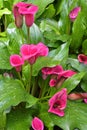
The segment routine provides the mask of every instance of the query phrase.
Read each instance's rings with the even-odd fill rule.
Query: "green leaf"
[[[29,130],[29,127],[31,127],[31,123],[32,119],[31,114],[29,110],[30,109],[18,109],[20,110],[15,110],[11,111],[11,113],[7,115],[7,121],[6,126],[6,130]]]
[[[19,54],[20,46],[22,45],[22,41],[24,41],[24,37],[23,37],[20,29],[17,29],[15,25],[13,24],[15,23],[11,23],[11,25],[10,23],[7,29],[7,35],[9,39],[9,43],[10,41],[8,48],[10,53],[12,54],[16,53]]]
[[[66,79],[61,87],[62,88],[67,88],[69,94],[77,85],[78,85],[83,77],[86,73],[87,72],[81,72],[79,73],[78,73],[67,79]]]
[[[86,93],[87,91],[87,70],[86,73],[83,78],[81,82],[81,87]]]
[[[65,0],[63,0],[61,4],[60,3],[61,8],[60,6],[61,9],[60,16],[58,23],[58,27],[61,34],[69,34],[70,32],[70,22],[68,14],[69,16],[69,8],[70,4],[69,6],[70,2],[71,1]]]
[[[33,71],[32,76],[37,76],[38,72],[44,67],[54,66],[58,64],[59,63],[58,60],[55,60],[51,57],[41,57],[39,58],[38,58],[36,62],[33,66]]]
[[[47,6],[48,5],[53,2],[55,1],[53,0],[39,0],[41,1],[37,0],[27,0],[27,2],[32,3],[40,7],[39,8],[36,18],[37,17],[38,18],[44,11]]]
[[[10,12],[7,8],[3,8],[5,9],[0,10],[0,18],[5,14],[11,14],[11,10]]]
[[[39,116],[42,121],[43,119],[44,124],[49,128],[51,127],[51,128],[55,126],[55,125],[58,126],[64,130],[75,130],[79,129],[80,130],[86,130],[87,128],[87,119],[86,121],[87,113],[87,105],[84,103],[69,101],[68,100],[67,107],[65,109],[65,115],[64,117],[60,117],[54,114],[46,112],[48,111],[48,107],[47,104],[43,104],[41,108],[41,111]]]
[[[10,55],[8,49],[6,48],[0,48],[0,69],[11,69],[12,68],[10,64],[9,59]]]
[[[72,31],[72,37],[71,48],[73,48],[73,51],[76,51],[76,49],[80,48],[80,47],[82,43],[83,37],[85,34],[87,23],[87,19],[86,15],[87,9],[86,10],[84,9],[80,12],[79,13],[79,14],[75,21],[74,20]],[[87,7],[86,6],[86,8],[87,8]],[[77,28],[78,28],[78,29],[77,30]]]
[[[9,78],[5,79],[0,79],[0,111],[6,110],[7,109],[12,106],[15,106],[21,102],[26,101],[26,94],[27,96],[25,89],[24,89],[22,84],[19,80],[7,79]]]
[[[6,124],[6,116],[5,112],[1,112],[3,113],[0,113],[0,130],[4,130],[4,128]]]
[[[58,36],[60,33],[58,29],[58,25],[57,21],[56,21],[53,19],[46,19],[48,20],[43,20],[40,25],[40,28],[42,32],[46,31],[49,32],[53,30]]]
[[[0,0],[0,10],[3,6],[3,0]]]
[[[35,24],[33,24],[33,25],[30,29],[30,43],[36,44],[40,42],[44,42],[44,40],[41,32],[40,31],[39,27]]]
[[[1,48],[5,47],[9,45],[9,39],[6,37],[0,37],[0,48]]]
[[[85,71],[87,71],[87,65],[84,64],[79,62],[77,59],[69,58],[68,57],[67,64],[72,66],[72,68],[73,68],[80,72]]]
[[[26,96],[27,105],[26,103],[26,108],[29,108],[33,106],[38,102],[38,98],[35,97],[29,94]]]
[[[58,49],[56,49],[50,52],[49,55],[51,58],[52,56],[54,60],[58,60],[61,65],[64,66],[66,65],[66,61],[68,57],[69,45],[69,43],[64,43],[66,44],[62,44],[59,48],[58,46]]]
[[[53,5],[54,4],[50,4],[45,10],[43,14],[42,13],[41,17],[46,18],[52,18],[55,14],[55,9]],[[50,12],[51,12],[51,13],[50,14]]]
[[[83,41],[82,46],[82,50],[83,54],[86,54],[87,56],[87,39]]]

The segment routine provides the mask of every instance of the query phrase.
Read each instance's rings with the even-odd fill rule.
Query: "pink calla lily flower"
[[[33,26],[32,25],[34,22],[34,16],[35,14],[38,10],[38,6],[34,5],[30,3],[30,4],[23,2],[19,2],[13,6],[13,12],[15,19],[15,23],[18,28],[21,28],[23,24],[23,15],[25,18],[25,23],[27,27]]]
[[[48,55],[48,51],[49,51],[47,46],[46,46],[42,43],[38,43],[37,45],[31,44],[32,45],[27,44],[23,44],[20,49],[21,54],[24,60],[28,60],[28,61],[31,65],[35,63],[36,59],[41,56],[47,56]]]
[[[34,119],[32,121],[32,128],[35,130],[44,130],[44,125],[42,121],[40,119],[36,117],[34,117]]]
[[[10,62],[11,66],[15,67],[16,71],[20,72],[21,71],[21,67],[24,63],[24,60],[21,58],[22,57],[16,54],[12,55],[10,57]]]
[[[56,75],[61,72],[63,71],[63,70],[62,66],[58,65],[57,66],[51,67],[46,67],[42,68],[41,72],[42,70],[42,75],[43,79],[46,79],[48,75],[56,74]]]
[[[58,65],[57,66],[51,67],[46,67],[42,68],[42,75],[43,79],[46,79],[48,75],[54,75],[50,77],[52,78],[51,79],[49,83],[50,87],[52,87],[56,86],[58,82],[60,82],[62,77],[66,78],[65,79],[70,77],[74,75],[75,74],[77,73],[72,70],[63,70],[62,66]]]
[[[19,10],[22,6],[22,8],[26,8],[32,4],[28,4],[23,2],[19,2],[13,6],[13,12],[15,19],[15,23],[18,28],[21,28],[23,24],[23,15],[20,14]]]
[[[50,107],[48,111],[49,112],[55,114],[59,116],[64,116],[64,109],[66,108],[67,100],[67,89],[66,88],[62,89],[59,93],[58,91],[55,95],[54,94],[52,98],[51,96],[51,99],[49,101],[49,107]]]
[[[77,18],[78,14],[81,10],[81,7],[76,7],[72,10],[71,11],[69,15],[70,20],[73,21]]]
[[[34,22],[34,16],[35,14],[38,10],[38,6],[36,6],[32,4],[33,5],[31,5],[27,8],[25,7],[21,8],[23,7],[19,8],[20,15],[21,14],[25,16],[25,23],[27,27],[33,26],[32,25]]]

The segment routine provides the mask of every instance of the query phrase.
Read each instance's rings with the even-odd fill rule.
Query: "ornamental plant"
[[[63,1],[50,0],[46,1],[42,0],[22,0],[24,1],[18,0],[11,1],[7,0],[0,2],[0,52],[0,130],[86,130],[87,128],[87,71],[87,21],[87,0],[61,0]]]

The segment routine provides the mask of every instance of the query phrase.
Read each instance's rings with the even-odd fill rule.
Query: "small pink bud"
[[[71,21],[73,21],[77,18],[78,14],[81,10],[81,7],[76,7],[72,10],[71,11],[69,15]]]
[[[83,54],[79,54],[78,57],[79,62],[86,64],[87,64],[87,56]]]
[[[34,119],[32,121],[32,128],[35,130],[44,130],[44,125],[42,121],[40,119],[36,117],[34,117]]]
[[[55,79],[51,79],[49,83],[50,87],[52,87],[56,86],[57,80]]]
[[[87,105],[87,98],[85,98],[84,101]]]

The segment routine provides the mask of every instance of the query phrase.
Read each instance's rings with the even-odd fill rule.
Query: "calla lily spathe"
[[[35,63],[36,59],[41,56],[47,56],[49,51],[48,47],[46,46],[42,43],[38,43],[37,45],[33,44],[29,45],[30,44],[23,44],[20,49],[21,54],[24,60],[27,60],[31,65]]]
[[[49,107],[50,107],[48,111],[49,112],[57,115],[62,117],[63,115],[64,117],[64,109],[66,108],[67,100],[67,89],[65,88],[63,89],[55,94],[56,95],[52,95],[54,96],[50,98],[52,99],[49,100]]]

